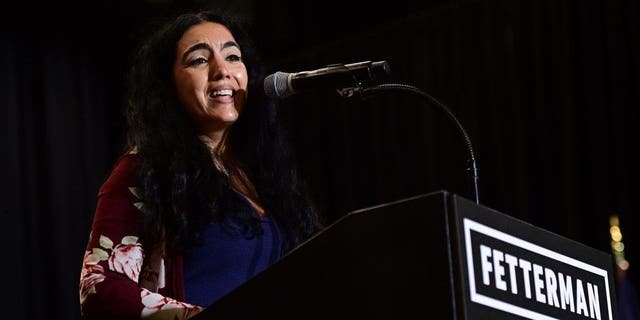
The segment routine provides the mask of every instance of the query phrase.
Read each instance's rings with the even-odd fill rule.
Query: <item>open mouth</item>
[[[229,89],[225,89],[221,90],[218,90],[210,92],[209,95],[212,98],[214,98],[222,96],[233,96],[233,90]]]

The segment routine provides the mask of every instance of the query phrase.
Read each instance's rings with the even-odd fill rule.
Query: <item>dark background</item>
[[[318,2],[284,0],[266,1],[212,1],[214,5],[232,10],[252,22],[268,71],[298,71],[367,60],[388,60],[395,81],[410,84],[434,96],[454,112],[471,137],[479,166],[481,204],[600,250],[610,252],[609,215],[619,215],[627,259],[630,263],[626,278],[639,287],[634,271],[640,261],[638,182],[640,174],[636,161],[640,64],[640,4],[634,0],[591,1],[569,0],[463,0],[395,1],[378,5],[335,0]],[[2,158],[2,241],[8,263],[3,266],[10,306],[26,319],[79,319],[77,283],[98,189],[124,146],[124,74],[132,47],[151,21],[189,6],[209,4],[203,1],[135,0],[90,2],[14,3],[1,10],[0,79]],[[282,120],[289,132],[305,179],[319,208],[329,221],[355,209],[442,189],[473,199],[473,188],[466,169],[468,156],[459,132],[444,114],[418,98],[398,93],[385,93],[368,100],[343,100],[334,94],[297,95],[282,102]]]

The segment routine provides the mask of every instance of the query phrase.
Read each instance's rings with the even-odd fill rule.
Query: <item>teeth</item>
[[[232,90],[228,89],[223,89],[225,90],[220,90],[211,92],[210,95],[210,96],[214,97],[221,96],[232,96],[233,92]]]

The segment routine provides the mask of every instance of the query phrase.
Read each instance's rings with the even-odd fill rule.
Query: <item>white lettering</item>
[[[523,271],[523,279],[525,290],[525,296],[530,299],[532,298],[531,291],[530,283],[530,279],[529,275],[531,271],[531,263],[528,261],[523,259],[519,259],[519,265],[520,267]]]
[[[547,295],[547,303],[556,307],[559,307],[559,304],[557,292],[557,282],[555,273],[549,268],[545,268],[545,287]]]
[[[601,320],[601,313],[598,286],[564,274],[509,254],[485,245],[480,245],[480,263],[482,270],[482,281],[484,285],[505,291],[509,291],[516,296],[519,292],[518,288],[521,277],[524,285],[524,296],[528,299],[532,299],[532,291],[535,291],[535,301],[593,319]],[[520,296],[516,299],[522,301],[523,297]],[[508,271],[508,281],[506,273]]]
[[[601,318],[599,300],[598,288],[597,285],[592,285],[591,283],[587,283],[587,287],[589,303],[590,317],[593,318],[600,320]]]
[[[493,271],[491,263],[488,260],[489,257],[491,257],[491,248],[488,247],[483,245],[480,245],[480,252],[481,262],[482,274],[483,284],[488,286],[489,284],[490,286],[490,278],[489,273]]]
[[[544,293],[543,295],[542,290],[544,287],[544,283],[541,277],[543,273],[543,269],[540,265],[534,264],[533,265],[533,272],[534,278],[533,276],[535,292],[537,301],[542,303],[546,303],[546,299]]]
[[[511,255],[507,254],[505,254],[505,260],[508,265],[509,265],[510,287],[511,291],[514,295],[518,293],[517,286],[517,277],[515,268],[516,268],[518,262],[517,258]]]
[[[563,310],[567,310],[565,309],[568,302],[570,309],[571,312],[575,312],[573,293],[572,280],[571,276],[567,275],[565,280],[562,273],[558,273],[559,286],[560,292],[560,304]]]
[[[584,290],[581,279],[576,279],[576,297],[577,313],[579,314],[583,314],[584,316],[588,316],[588,312],[587,305],[585,299],[585,295]]]
[[[505,274],[505,270],[501,263],[504,259],[504,255],[503,252],[495,249],[493,249],[493,260],[494,276],[497,288],[501,290],[506,291],[507,289],[507,285],[503,278]]]

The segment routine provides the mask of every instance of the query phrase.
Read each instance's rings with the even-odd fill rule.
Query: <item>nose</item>
[[[214,80],[226,78],[230,77],[230,74],[224,59],[222,57],[218,56],[211,60],[210,71],[210,78]]]

